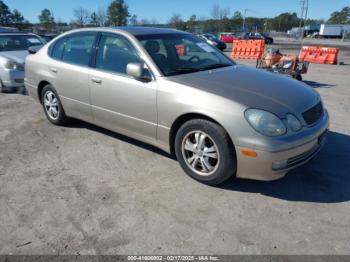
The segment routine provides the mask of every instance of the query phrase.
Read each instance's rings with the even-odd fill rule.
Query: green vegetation
[[[332,13],[330,19],[326,22],[330,23],[337,24],[350,24],[350,7],[348,6],[346,7],[344,7],[341,11],[337,11]]]

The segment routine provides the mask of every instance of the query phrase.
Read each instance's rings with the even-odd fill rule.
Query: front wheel
[[[228,135],[222,127],[210,121],[199,119],[186,122],[179,130],[175,139],[175,148],[176,156],[183,170],[191,177],[203,183],[210,185],[217,185],[223,182],[232,176],[236,170],[236,158],[234,148]]]

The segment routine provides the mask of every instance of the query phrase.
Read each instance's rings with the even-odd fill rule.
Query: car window
[[[97,69],[109,71],[121,74],[126,74],[127,64],[132,63],[138,63],[142,62],[142,61],[133,45],[125,38],[121,36],[113,35],[103,35],[99,42],[97,55],[96,60],[96,67]]]
[[[181,39],[181,44],[177,45],[178,46],[183,46],[184,50],[186,50],[182,54],[178,48],[179,59],[184,62],[190,61],[192,57],[194,61],[198,61],[211,60],[216,63],[220,63],[220,58],[212,54],[214,53],[210,51],[214,50],[211,46],[207,46],[203,45],[199,46],[198,43],[192,41],[187,39]],[[208,51],[203,52],[203,48]]]
[[[151,39],[144,39],[146,40],[139,39],[141,43],[145,49],[149,54],[157,65],[163,72],[167,72],[172,70],[171,68],[176,65],[173,64],[176,63],[177,55],[185,52],[184,47],[180,42],[175,43],[175,42],[164,39],[158,38],[153,38]],[[206,41],[205,39],[202,41]]]
[[[62,60],[66,62],[79,65],[88,66],[92,49],[96,34],[94,33],[83,33],[85,34],[74,35],[69,37],[64,47],[63,55]]]
[[[213,35],[209,34],[206,34],[205,37],[210,40],[214,41],[218,39]]]
[[[222,53],[199,38],[188,34],[176,33],[173,34],[138,35],[137,37],[141,43],[165,76],[168,76],[195,72],[229,66],[233,65],[234,63]]]
[[[9,51],[16,51],[27,50],[29,47],[43,45],[43,41],[39,38],[37,36],[28,34],[29,35],[19,35],[15,34],[13,35],[1,35],[0,38],[0,52]]]
[[[55,42],[52,50],[51,57],[55,59],[60,60],[62,59],[62,55],[63,53],[64,47],[66,40],[66,38],[62,38]]]

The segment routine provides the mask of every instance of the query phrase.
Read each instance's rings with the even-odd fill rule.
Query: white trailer
[[[321,24],[320,29],[320,33],[318,34],[322,37],[341,37],[343,33],[343,26],[345,25],[327,24]]]
[[[342,26],[344,27],[341,29],[343,29],[343,33],[350,33],[350,25],[348,24]]]

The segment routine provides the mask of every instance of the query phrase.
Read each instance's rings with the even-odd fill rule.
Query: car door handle
[[[55,68],[50,68],[51,71],[55,73],[57,73],[57,69]]]
[[[92,76],[91,81],[95,83],[100,84],[102,83],[102,79],[94,77],[93,78]]]

